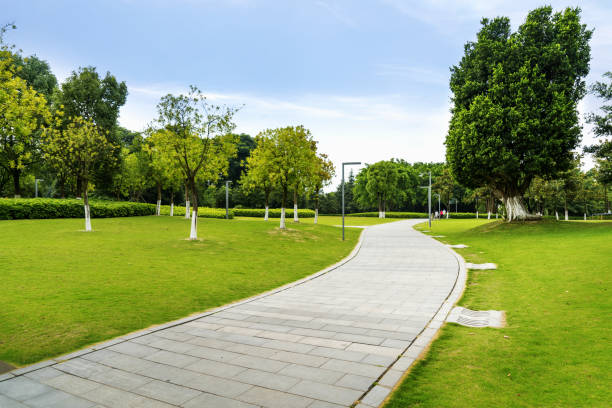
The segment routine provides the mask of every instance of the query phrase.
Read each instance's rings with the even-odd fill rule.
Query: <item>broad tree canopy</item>
[[[509,18],[501,17],[492,20],[484,19],[476,41],[466,43],[464,56],[458,65],[451,69],[450,87],[453,94],[452,116],[446,141],[448,162],[456,179],[468,188],[488,186],[504,199],[510,219],[527,217],[521,198],[535,176],[552,177],[571,167],[573,150],[577,147],[581,137],[577,108],[578,101],[585,95],[586,87],[583,79],[589,72],[590,49],[589,42],[592,32],[580,23],[580,9],[567,8],[562,12],[553,14],[551,7],[541,7],[530,12],[516,33],[512,33]]]

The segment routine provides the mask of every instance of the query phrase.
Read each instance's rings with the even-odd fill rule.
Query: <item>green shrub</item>
[[[0,198],[0,219],[39,219],[62,218],[79,218],[84,217],[84,209],[82,200],[72,199],[50,199],[46,198],[28,199],[8,199]],[[122,202],[90,200],[90,208],[92,218],[102,218],[155,215],[155,205],[144,203]]]
[[[244,217],[259,217],[263,218],[265,215],[265,209],[254,209],[234,208],[234,215]],[[314,218],[314,210],[306,209],[298,209],[298,217],[305,218]],[[269,209],[269,218],[280,218],[281,214],[281,209]],[[293,209],[286,209],[285,214],[286,218],[293,218]]]
[[[198,207],[198,218],[210,218],[225,219],[226,214],[226,210],[224,208],[220,208]],[[174,216],[185,216],[185,205],[174,205]],[[170,215],[170,205],[162,205],[160,211],[162,215]],[[233,219],[235,214],[233,209],[229,209],[228,218]]]
[[[423,212],[386,212],[385,217],[388,218],[427,218],[427,213]],[[459,213],[451,212],[449,214],[449,218],[460,219],[468,219],[477,217],[475,213]],[[379,216],[378,212],[365,212],[363,213],[344,214],[353,217],[377,217]],[[483,213],[480,213],[480,217],[482,217]],[[486,212],[483,216],[486,217]],[[493,213],[491,217],[494,217]]]

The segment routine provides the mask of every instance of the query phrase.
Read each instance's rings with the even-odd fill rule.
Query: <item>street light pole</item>
[[[428,211],[429,227],[431,230],[431,171],[429,171],[429,177],[428,196]]]
[[[226,219],[229,219],[229,196],[228,192],[229,188],[229,183],[230,185],[231,181],[226,181],[225,185],[226,189],[226,210]]]
[[[362,163],[360,162],[343,162],[342,165],[342,178],[341,182],[342,190],[342,239],[344,242],[345,238],[345,210],[344,189],[344,166],[347,165],[359,165]]]

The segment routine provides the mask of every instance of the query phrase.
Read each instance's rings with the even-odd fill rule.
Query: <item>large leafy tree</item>
[[[43,125],[48,121],[50,115],[45,98],[29,86],[26,81],[18,76],[19,69],[13,62],[14,54],[4,46],[0,51],[0,166],[13,177],[14,193],[17,198],[21,195],[20,179],[24,170],[40,160],[42,138],[41,134]]]
[[[62,110],[66,118],[81,117],[92,122],[107,141],[107,145],[117,146],[106,155],[98,155],[99,162],[96,166],[97,171],[93,176],[96,180],[99,187],[108,188],[112,187],[112,179],[118,168],[121,152],[120,148],[121,142],[120,138],[121,132],[117,132],[117,123],[121,106],[125,104],[128,92],[126,82],[120,82],[108,71],[104,77],[100,76],[95,67],[84,67],[72,72],[63,84],[57,98],[58,109]],[[77,179],[77,184],[81,183],[81,179]]]
[[[385,213],[389,203],[393,202],[395,196],[401,194],[399,187],[399,177],[398,164],[393,161],[379,161],[379,162],[369,165],[357,175],[354,192],[355,197],[359,204],[365,207],[378,206],[379,218],[385,218]]]
[[[175,165],[181,169],[183,178],[187,183],[193,206],[193,216],[191,227],[190,240],[197,240],[198,184],[199,180],[217,181],[220,175],[226,175],[230,158],[236,156],[237,137],[230,132],[236,127],[232,119],[237,109],[214,105],[207,102],[205,96],[195,87],[191,86],[188,94],[176,96],[169,94],[163,97],[157,106],[158,112],[158,117],[155,124],[157,135],[156,145],[164,150],[163,154],[173,159]]]
[[[53,74],[47,61],[41,60],[35,55],[30,56],[25,58],[18,54],[14,54],[14,64],[18,67],[17,76],[25,80],[28,85],[32,87],[35,91],[44,96],[47,101],[50,102],[53,94],[57,87],[57,80],[54,74]]]
[[[509,18],[483,19],[475,42],[468,42],[465,47],[465,54],[459,64],[451,69],[450,87],[453,94],[452,116],[446,141],[448,162],[457,180],[470,189],[488,185],[504,202],[508,215],[508,220],[529,218],[522,200],[522,196],[535,176],[553,177],[571,167],[573,151],[580,141],[581,133],[578,119],[577,104],[586,92],[584,78],[589,72],[590,48],[589,43],[592,33],[580,21],[580,10],[569,8],[553,14],[551,7],[541,7],[530,12],[522,25],[512,34]]]

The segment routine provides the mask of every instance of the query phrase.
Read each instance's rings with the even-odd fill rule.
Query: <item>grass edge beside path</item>
[[[437,239],[446,244],[468,244],[468,249],[453,249],[469,263],[493,262],[498,264],[499,270],[483,271],[469,270],[465,290],[457,305],[477,310],[506,310],[508,325],[504,328],[470,328],[447,323],[438,331],[438,337],[414,364],[387,400],[384,408],[415,407],[488,407],[492,406],[605,407],[612,398],[610,366],[612,362],[612,325],[609,318],[612,313],[612,302],[610,298],[612,261],[609,255],[612,248],[612,223],[608,221],[598,222],[545,222],[514,224],[483,220],[442,220],[433,224],[431,230],[423,223],[414,227],[418,230],[429,230],[428,235],[446,235]]]
[[[363,230],[353,228],[346,232],[346,241],[342,243],[339,229],[323,225],[289,225],[289,231],[279,231],[276,223],[242,222],[206,219],[199,222],[199,230],[203,240],[195,242],[185,240],[188,229],[185,219],[154,216],[97,220],[93,233],[79,232],[80,220],[37,220],[3,221],[0,225],[0,243],[9,250],[4,256],[0,253],[0,264],[6,264],[10,271],[4,278],[6,296],[0,300],[0,359],[21,366],[58,356],[117,337],[240,301],[283,286],[316,273],[340,261],[353,251]],[[78,273],[86,265],[86,273]]]

